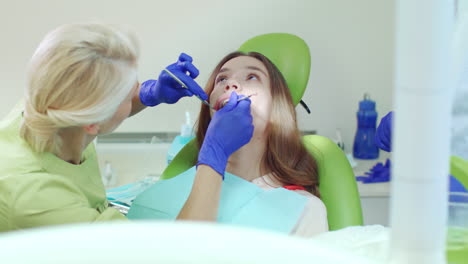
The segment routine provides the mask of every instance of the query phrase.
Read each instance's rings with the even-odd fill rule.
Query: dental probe
[[[185,84],[184,82],[183,82],[175,75],[167,69],[165,67],[164,71],[165,71],[176,81],[184,88],[190,90]],[[202,99],[199,95],[195,95],[201,102],[209,107],[209,108],[214,109],[214,107],[205,100]]]

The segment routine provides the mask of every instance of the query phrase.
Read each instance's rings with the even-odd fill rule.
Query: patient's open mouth
[[[229,101],[229,99],[226,99],[222,101],[220,105],[220,108],[224,107]]]
[[[220,110],[222,108],[229,102],[229,98],[225,98],[227,99],[218,100],[214,108],[215,108],[216,111]],[[241,96],[243,96],[236,101],[238,102],[244,100],[258,94],[256,93],[245,96],[244,94],[244,96],[240,95]]]

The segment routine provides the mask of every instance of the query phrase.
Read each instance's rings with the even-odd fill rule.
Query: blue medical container
[[[359,110],[357,113],[357,129],[354,141],[353,148],[353,154],[354,158],[361,159],[377,159],[379,156],[379,150],[375,143],[376,124],[377,118],[377,113],[375,109],[376,104],[375,101],[370,100],[369,96],[366,93],[363,100],[359,102]]]

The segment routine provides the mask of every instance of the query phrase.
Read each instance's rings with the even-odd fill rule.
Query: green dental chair
[[[468,191],[468,160],[464,160],[463,158],[455,156],[451,156],[450,163],[450,172]]]
[[[348,226],[363,225],[363,220],[360,200],[354,173],[343,151],[333,142],[329,139],[318,135],[308,135],[303,137],[303,141],[309,152],[316,159],[318,163],[321,198],[327,209],[329,230],[337,230]],[[295,106],[300,102],[306,88],[310,71],[310,53],[307,44],[297,36],[283,33],[273,33],[258,36],[249,40],[242,45],[239,50],[245,52],[253,51],[261,53],[270,59],[281,72],[285,78],[291,93]],[[195,165],[197,161],[198,149],[197,143],[193,139],[178,153],[162,174],[161,179],[169,179],[185,171]]]

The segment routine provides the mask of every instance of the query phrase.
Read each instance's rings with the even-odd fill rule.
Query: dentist
[[[71,24],[61,26],[47,34],[31,58],[28,69],[24,104],[17,105],[0,123],[0,232],[51,225],[126,219],[119,211],[109,207],[97,162],[96,152],[92,143],[96,136],[112,132],[126,118],[139,112],[147,106],[155,106],[163,103],[174,104],[182,97],[196,95],[206,100],[207,96],[203,90],[194,80],[199,74],[189,55],[182,54],[177,62],[166,68],[184,82],[189,89],[184,89],[163,70],[157,80],[149,80],[140,85],[137,79],[137,62],[139,53],[136,39],[131,33],[118,27],[100,24]],[[220,192],[222,177],[214,168],[226,166],[227,158],[238,149],[250,141],[253,132],[252,117],[250,113],[250,99],[233,104],[230,108],[222,109],[215,114],[208,130],[210,140],[203,143],[200,154],[203,160],[199,160],[193,190],[178,219],[211,219],[217,208],[216,198]],[[225,128],[219,131],[218,126]]]

